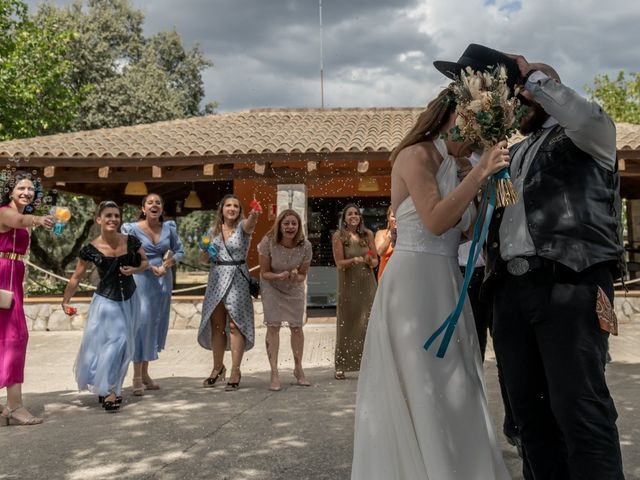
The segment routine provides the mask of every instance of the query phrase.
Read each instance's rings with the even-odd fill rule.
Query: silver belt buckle
[[[530,267],[529,263],[526,258],[518,257],[508,260],[506,268],[509,274],[516,276],[521,276],[525,274],[529,271]]]

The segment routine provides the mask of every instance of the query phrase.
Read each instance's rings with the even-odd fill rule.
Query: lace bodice
[[[412,198],[408,196],[399,206],[395,213],[397,224],[397,239],[394,251],[406,251],[428,253],[457,258],[461,232],[468,229],[475,217],[476,210],[473,204],[470,204],[459,223],[440,236],[433,235],[423,224],[418,214]],[[454,157],[448,154],[444,141],[440,139],[432,141],[444,159],[437,172],[436,179],[439,188],[441,199],[453,191],[459,183],[457,172],[457,167]]]
[[[82,248],[79,253],[79,257],[85,261],[94,263],[98,270],[100,277],[100,282],[96,289],[96,293],[112,300],[119,301],[123,301],[129,299],[135,291],[136,287],[133,276],[125,276],[119,270],[121,266],[128,266],[139,267],[141,263],[141,256],[138,252],[141,246],[141,242],[137,238],[132,235],[128,235],[127,240],[127,252],[123,255],[116,257],[105,256],[91,243]]]

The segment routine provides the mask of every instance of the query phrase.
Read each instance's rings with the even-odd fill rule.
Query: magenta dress
[[[20,260],[11,260],[0,257],[0,288],[6,290],[10,289],[10,280],[11,266],[13,262],[13,303],[10,309],[0,309],[0,388],[23,383],[25,360],[28,338],[28,331],[23,306],[23,281],[25,270],[24,263]],[[17,229],[16,236],[15,251],[13,248],[14,228],[0,235],[0,252],[10,252],[14,251],[19,254],[24,254],[28,248],[29,240],[29,234],[27,229]]]

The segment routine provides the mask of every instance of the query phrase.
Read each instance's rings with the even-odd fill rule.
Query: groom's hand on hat
[[[520,80],[523,80],[531,71],[535,69],[534,64],[530,64],[525,58],[525,57],[521,55],[511,54],[505,53],[506,56],[515,60],[518,66],[521,76]]]

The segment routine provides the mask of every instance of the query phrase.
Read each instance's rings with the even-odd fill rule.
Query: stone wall
[[[73,302],[78,311],[73,317],[66,316],[59,304],[31,302],[27,300],[25,304],[25,312],[29,329],[37,331],[48,330],[54,331],[73,330],[80,330],[84,328],[89,306],[89,302]],[[197,329],[200,323],[201,315],[202,300],[195,299],[184,300],[180,299],[172,301],[170,319],[170,328],[183,329]],[[640,321],[640,297],[628,297],[618,296],[614,304],[620,325],[633,321]],[[255,324],[258,328],[263,325],[263,316],[262,303],[258,300],[254,300]]]
[[[32,303],[27,301],[24,306],[29,330],[40,331],[47,330],[52,331],[83,330],[89,307],[89,302],[73,302],[73,306],[77,308],[77,314],[71,317],[65,315],[60,304],[44,303]],[[170,322],[170,328],[185,329],[197,329],[200,325],[202,300],[173,300],[171,305]],[[262,304],[259,300],[254,300],[255,324],[260,327],[263,323]]]

